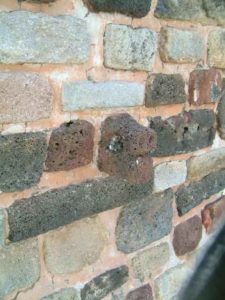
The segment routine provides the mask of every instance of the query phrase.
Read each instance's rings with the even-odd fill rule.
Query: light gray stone
[[[4,209],[0,209],[0,246],[1,246],[5,245],[6,233],[6,213]]]
[[[144,85],[136,82],[114,81],[93,82],[91,81],[77,81],[75,82],[66,83],[63,85],[62,98],[63,110],[66,111],[79,110],[83,110],[89,108],[119,107],[123,107],[138,106],[142,105],[144,101],[144,96],[145,90]]]
[[[48,295],[40,299],[41,300],[79,300],[80,298],[75,289],[73,288],[65,288],[53,293]]]
[[[218,68],[225,69],[225,29],[218,29],[211,32],[210,32],[208,40],[208,62],[210,66],[213,66]]]
[[[109,24],[106,28],[104,39],[104,62],[105,66],[111,68],[115,69],[132,70],[136,70],[151,71],[153,67],[154,59],[155,54],[156,50],[157,37],[155,32],[149,29],[145,28],[134,28],[125,25]]]
[[[72,63],[81,64],[88,60],[89,45],[90,47],[89,36],[87,30],[86,22],[75,17],[67,15],[54,17],[39,13],[35,13],[27,11],[15,11],[10,13],[4,12],[0,13],[0,62],[9,64],[24,63]]]

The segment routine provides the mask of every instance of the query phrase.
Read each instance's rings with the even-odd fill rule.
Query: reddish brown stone
[[[222,86],[222,82],[221,75],[219,71],[213,68],[212,69],[206,70],[195,70],[190,74],[189,85],[189,103],[192,105],[200,106],[201,105],[210,103],[214,103],[218,101],[221,93]]]
[[[205,207],[202,212],[202,222],[207,232],[208,233],[212,232],[215,227],[215,226],[221,219],[225,217],[225,196],[223,196],[216,201],[205,206]]]
[[[148,284],[145,285],[139,288],[128,293],[127,297],[126,295],[126,300],[153,300],[153,295],[151,286]]]
[[[155,135],[153,131],[140,125],[128,114],[121,114],[117,115],[114,115],[107,118],[102,125],[101,132],[101,140],[99,146],[98,166],[100,170],[112,175],[114,175],[125,179],[133,183],[141,183],[149,181],[152,175],[152,159],[149,155],[149,151],[155,147]]]
[[[92,160],[93,156],[94,136],[94,129],[93,125],[86,121],[78,120],[63,124],[52,132],[49,143],[48,150],[47,158],[45,163],[47,171],[52,171],[67,170],[82,166],[89,164]]]
[[[182,223],[181,223],[175,227],[173,241],[173,245],[175,252],[177,256],[181,256],[189,252],[194,250],[197,246],[202,236],[202,223],[200,218],[197,215],[193,217]]]

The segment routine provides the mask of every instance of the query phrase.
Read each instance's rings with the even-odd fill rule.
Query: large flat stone
[[[221,69],[225,69],[225,31],[222,27],[222,29],[218,29],[214,30],[209,33],[208,44],[208,64],[212,67],[220,68]]]
[[[216,21],[217,24],[224,25],[225,23],[225,2],[222,0],[213,0],[215,1],[209,0],[203,0],[204,7],[206,11],[208,17],[209,17]]]

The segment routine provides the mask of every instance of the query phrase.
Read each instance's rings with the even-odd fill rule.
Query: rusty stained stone
[[[86,165],[91,163],[93,157],[94,135],[94,128],[92,124],[84,120],[79,120],[75,121],[68,122],[63,124],[52,132],[49,143],[48,150],[47,158],[45,163],[47,171],[52,171],[69,170],[78,167]]]
[[[221,73],[217,70],[214,68],[207,70],[195,70],[190,74],[189,85],[189,103],[192,105],[199,106],[204,104],[213,103],[217,102],[219,99],[221,94],[222,86],[222,82]]]
[[[143,183],[149,181],[152,176],[152,172],[153,162],[151,157],[148,152],[155,147],[155,135],[153,130],[144,127],[137,123],[129,114],[123,113],[124,114],[113,115],[107,118],[102,125],[101,130],[101,139],[99,144],[98,165],[100,170],[109,174],[123,178],[132,183]]]

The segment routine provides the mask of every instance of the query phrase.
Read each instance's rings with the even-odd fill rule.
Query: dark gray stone
[[[221,191],[225,188],[225,169],[215,172],[212,173],[205,177],[201,180],[197,182],[192,183],[189,185],[180,187],[176,193],[176,199],[177,209],[180,216],[184,215],[185,214],[193,208],[201,203],[202,201],[207,199],[213,195]]]
[[[157,137],[157,148],[149,153],[153,156],[157,156],[159,157],[172,155],[182,153],[186,153],[198,150],[208,146],[212,145],[215,135],[215,127],[214,129],[215,117],[213,110],[203,109],[201,110],[193,110],[176,115],[164,120],[160,117],[157,117],[150,119],[150,128],[156,131]]]
[[[39,133],[23,133],[8,135],[6,136],[0,135],[0,190],[6,192],[11,192],[28,188],[38,183],[42,174],[44,161],[46,156],[47,150],[47,142],[45,133],[37,132]]]
[[[217,23],[221,24],[225,24],[225,1],[223,0],[203,0],[203,4],[206,11],[207,16],[217,21]]]
[[[41,194],[25,199],[21,199],[14,202],[8,209],[8,216],[10,232],[10,237],[8,238],[12,241],[19,241],[48,231],[88,216],[121,206],[134,200],[138,200],[147,195],[152,189],[152,181],[144,184],[131,184],[123,180],[112,177],[108,177],[106,178],[101,178],[76,185],[72,185],[62,188],[51,190]]]
[[[123,266],[110,270],[104,273],[93,279],[88,283],[85,285],[81,292],[81,300],[99,300],[105,297],[111,292],[116,289],[117,289],[123,285],[128,279],[128,267],[124,265]]]
[[[118,250],[123,252],[128,253],[132,252],[144,247],[153,242],[165,236],[170,233],[172,226],[172,217],[173,213],[172,208],[173,194],[172,190],[167,190],[163,193],[148,196],[144,199],[138,201],[127,206],[123,208],[118,219],[116,231],[116,241]]]

